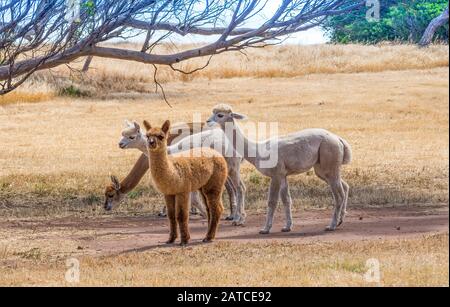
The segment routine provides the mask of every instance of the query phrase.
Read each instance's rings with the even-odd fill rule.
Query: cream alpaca
[[[286,217],[286,223],[283,232],[291,231],[293,225],[291,209],[292,203],[288,183],[287,176],[302,173],[314,168],[316,175],[330,185],[334,200],[335,206],[331,222],[326,230],[333,230],[343,222],[345,215],[348,198],[349,186],[341,177],[340,172],[341,165],[351,163],[351,148],[345,140],[323,129],[308,129],[296,132],[283,137],[279,137],[260,142],[255,142],[247,139],[242,132],[235,120],[244,119],[244,115],[233,112],[231,107],[227,105],[218,105],[213,110],[212,116],[208,120],[208,124],[219,124],[224,131],[231,127],[232,133],[226,135],[232,144],[242,144],[245,148],[235,148],[246,160],[252,164],[263,174],[271,178],[271,182],[269,192],[267,220],[265,226],[259,233],[266,234],[270,232],[272,226],[274,214],[280,195],[283,203]],[[262,167],[267,156],[259,151],[262,147],[278,157],[274,167]],[[251,157],[248,152],[256,154]],[[234,134],[236,138],[236,143],[234,143]]]

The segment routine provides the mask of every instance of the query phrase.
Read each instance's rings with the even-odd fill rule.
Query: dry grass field
[[[166,67],[160,69],[159,79],[163,84],[172,109],[154,92],[153,67],[95,58],[88,74],[84,75],[63,68],[38,73],[20,89],[0,98],[0,285],[69,285],[64,281],[65,261],[70,256],[81,260],[81,285],[368,285],[363,278],[367,257],[379,259],[382,267],[381,285],[449,285],[448,266],[449,87],[448,46],[437,45],[425,50],[406,45],[352,46],[286,46],[248,51],[247,56],[239,54],[223,54],[214,59],[208,68],[192,75],[177,74]],[[444,216],[438,227],[424,227],[419,233],[396,232],[397,223],[387,226],[395,235],[369,235],[359,238],[357,228],[343,226],[342,235],[330,240],[326,237],[304,241],[302,237],[286,242],[282,240],[249,242],[220,239],[211,245],[194,244],[186,248],[157,247],[124,253],[105,251],[100,243],[116,243],[127,238],[127,233],[102,231],[110,222],[127,221],[127,230],[136,227],[128,217],[151,218],[161,208],[162,198],[152,187],[148,175],[115,212],[106,215],[102,208],[102,193],[111,173],[124,178],[140,154],[136,151],[119,149],[117,145],[124,119],[147,120],[157,125],[167,118],[174,122],[192,121],[192,114],[199,113],[204,121],[217,102],[229,103],[239,112],[248,115],[250,121],[278,122],[280,134],[311,127],[323,127],[350,141],[354,155],[353,163],[343,168],[343,176],[351,187],[349,210],[355,224],[361,211],[373,210],[374,216],[388,209],[416,211],[409,216]],[[304,234],[302,214],[332,215],[330,190],[311,172],[290,178],[294,209],[300,216],[293,232]],[[248,190],[247,213],[261,218],[256,223],[262,224],[268,181],[245,163],[243,173]],[[202,64],[204,59],[181,64],[183,69],[188,70]],[[91,229],[84,224],[95,219],[101,226]],[[37,223],[56,223],[44,232]],[[100,244],[85,246],[79,242],[87,239]],[[348,241],[345,235],[350,233],[358,238]],[[281,212],[276,220],[282,222]]]
[[[255,243],[239,244],[227,242],[218,242],[212,245],[202,245],[183,248],[160,248],[147,251],[100,257],[82,256],[78,258],[80,262],[80,285],[89,286],[109,285],[114,286],[260,286],[405,286],[433,286],[448,285],[448,253],[441,246],[448,246],[448,235],[432,235],[411,239],[372,240],[368,241],[299,244],[287,243]],[[42,260],[51,256],[38,250],[18,253],[14,256],[2,255],[0,249],[0,257],[20,258],[15,264],[3,265],[0,269],[2,285],[74,285],[63,280],[67,269],[65,260]],[[381,277],[380,283],[369,283],[365,281],[364,275],[368,269],[366,265],[367,255],[380,261]]]

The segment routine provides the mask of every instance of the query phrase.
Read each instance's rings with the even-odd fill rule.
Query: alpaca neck
[[[130,172],[120,183],[121,187],[120,189],[120,193],[125,194],[129,192],[136,187],[139,182],[145,174],[149,168],[149,164],[148,157],[144,154],[142,154],[139,158]]]
[[[147,156],[148,156],[148,152],[146,144],[145,139],[146,138],[144,134],[141,133],[139,137],[140,137],[138,149],[139,150],[144,154]]]
[[[138,148],[139,151],[143,153],[141,154],[143,154],[148,157],[148,151],[143,149],[144,148]]]
[[[157,150],[148,152],[149,162],[150,169],[152,177],[154,181],[158,181],[159,179],[168,178],[172,174],[173,174],[172,170],[173,166],[172,162],[169,160],[167,152],[167,147],[165,146]]]
[[[236,122],[233,122],[233,128],[234,126],[233,132],[234,136],[230,139],[230,136],[228,136],[230,141],[232,142],[233,146],[238,154],[245,158],[248,162],[257,167],[258,155],[259,157],[258,149],[258,145],[255,141],[250,140],[245,136],[240,127]]]

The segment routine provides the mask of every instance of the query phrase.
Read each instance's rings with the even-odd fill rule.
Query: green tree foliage
[[[362,7],[348,14],[333,17],[328,20],[324,26],[324,28],[332,42],[339,43],[376,43],[382,41],[395,41],[412,42],[417,43],[431,20],[441,14],[448,5],[448,0],[380,0],[380,17],[379,21],[369,22],[366,18],[367,7]],[[438,30],[435,36],[435,40],[448,42],[448,24]]]

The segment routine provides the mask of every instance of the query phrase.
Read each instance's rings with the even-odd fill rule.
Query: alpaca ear
[[[136,131],[140,131],[140,125],[135,121],[133,121],[133,125]]]
[[[166,120],[162,126],[162,128],[161,128],[164,133],[167,134],[169,132],[170,126],[170,121],[168,120]]]
[[[130,121],[126,119],[125,122],[125,126],[128,127],[133,127],[133,125]]]
[[[231,113],[232,118],[239,120],[243,120],[247,119],[247,116],[242,114],[236,113],[232,112],[234,113]]]
[[[144,127],[145,127],[147,131],[151,129],[151,126],[149,122],[145,120],[144,119],[143,125],[144,123]]]
[[[111,175],[111,179],[113,186],[115,190],[120,190],[121,186],[119,181],[117,177],[113,175]]]

